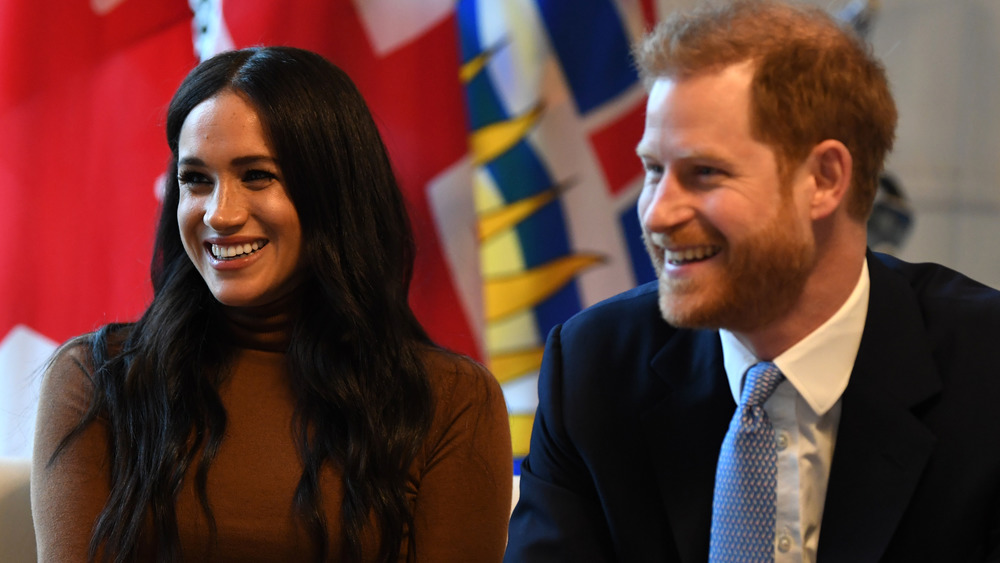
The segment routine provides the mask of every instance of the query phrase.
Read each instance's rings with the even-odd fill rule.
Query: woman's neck
[[[297,295],[292,294],[266,305],[249,307],[240,307],[222,306],[222,310],[228,326],[232,342],[238,347],[278,352],[284,352],[288,350],[294,313],[299,305]]]

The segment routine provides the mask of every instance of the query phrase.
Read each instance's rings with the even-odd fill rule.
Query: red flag
[[[474,253],[470,263],[455,268],[444,252],[432,212],[428,185],[466,158],[468,150],[463,95],[458,72],[459,59],[452,0],[429,0],[413,3],[378,0],[358,1],[303,0],[291,3],[268,0],[245,0],[223,4],[224,25],[235,48],[256,45],[291,45],[321,53],[350,74],[368,103],[378,123],[409,206],[418,248],[411,300],[415,312],[436,342],[453,349],[477,357],[481,355],[475,319],[479,304],[464,302],[452,273],[457,270],[478,274]],[[475,241],[475,225],[472,219],[471,194],[467,193],[470,220],[465,237],[470,241]]]
[[[0,455],[25,454],[9,435],[23,427],[32,405],[3,404],[10,393],[22,392],[31,383],[34,366],[22,365],[22,350],[32,341],[56,343],[110,321],[134,319],[143,309],[151,296],[148,271],[157,206],[154,188],[170,156],[162,129],[167,102],[184,75],[196,62],[191,39],[191,12],[185,0],[69,0],[57,8],[27,0],[6,0],[0,7],[0,192],[0,400]],[[12,415],[21,417],[20,423],[10,422]]]

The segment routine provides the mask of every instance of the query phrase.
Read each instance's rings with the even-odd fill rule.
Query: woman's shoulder
[[[38,412],[39,424],[43,427],[36,430],[36,443],[43,440],[50,451],[57,444],[88,409],[94,390],[94,364],[92,356],[93,332],[72,338],[57,348],[46,365],[42,376]],[[59,428],[58,432],[45,430],[47,428]]]
[[[45,378],[56,377],[76,377],[83,375],[89,378],[93,370],[93,363],[92,352],[94,333],[87,333],[70,339],[57,348],[50,358],[45,370]]]
[[[424,348],[421,353],[430,386],[434,404],[434,415],[425,445],[427,459],[434,459],[461,443],[476,444],[470,448],[476,450],[498,448],[509,458],[510,452],[509,424],[506,404],[500,384],[487,368],[470,357],[439,348]]]
[[[462,418],[472,416],[479,424],[484,420],[490,420],[507,426],[507,407],[500,384],[487,368],[477,361],[467,356],[439,348],[426,347],[421,350],[421,355],[434,403],[434,427],[448,427]]]
[[[100,351],[100,356],[105,359],[113,357],[120,353],[130,325],[107,326],[98,331],[83,334],[69,339],[55,350],[44,367],[43,386],[47,386],[54,390],[68,391],[75,390],[85,390],[88,394],[93,383],[93,375],[95,368],[95,351]]]
[[[436,395],[438,391],[453,391],[457,394],[465,394],[481,396],[487,396],[497,393],[502,394],[499,384],[495,378],[486,367],[471,357],[440,348],[427,346],[421,349],[420,355],[432,389]]]

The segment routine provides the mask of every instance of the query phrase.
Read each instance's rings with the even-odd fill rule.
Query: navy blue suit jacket
[[[695,563],[707,561],[714,476],[719,448],[735,407],[725,375],[718,332],[674,329],[659,317],[656,283],[641,286],[588,309],[550,332],[539,380],[539,403],[527,458],[522,467],[520,500],[512,516],[506,562],[646,561]],[[908,264],[885,256],[868,254],[871,288],[868,314],[858,356],[842,401],[842,411],[822,522],[818,554],[819,563],[1000,561],[1000,293],[941,266]]]

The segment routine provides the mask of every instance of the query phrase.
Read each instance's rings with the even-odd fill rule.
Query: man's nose
[[[646,229],[652,232],[663,232],[679,226],[691,220],[695,216],[693,195],[677,178],[674,173],[667,171],[656,185],[652,187],[652,193],[641,214],[641,219]]]

